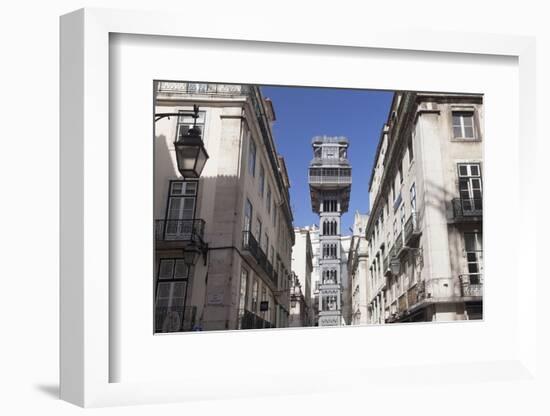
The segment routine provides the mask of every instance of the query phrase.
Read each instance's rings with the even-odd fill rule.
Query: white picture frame
[[[346,389],[386,389],[396,380],[405,379],[407,374],[415,374],[415,381],[402,382],[401,389],[416,389],[419,383],[479,383],[500,381],[542,383],[537,373],[536,350],[537,345],[536,302],[537,271],[533,252],[526,249],[528,242],[536,240],[536,224],[534,215],[526,215],[529,206],[535,205],[535,184],[528,179],[535,174],[536,147],[524,145],[535,141],[535,112],[524,110],[535,106],[535,39],[527,37],[466,33],[438,33],[365,27],[358,30],[328,31],[312,26],[307,32],[291,28],[281,31],[273,24],[256,27],[245,36],[232,31],[229,23],[207,26],[179,14],[97,9],[82,9],[61,18],[61,315],[61,381],[60,398],[84,407],[171,402],[213,398],[253,397],[258,395],[337,392]],[[110,325],[110,313],[117,309],[110,294],[115,290],[108,279],[114,268],[110,250],[110,228],[113,224],[110,201],[110,173],[118,169],[110,155],[110,64],[110,37],[116,34],[195,39],[211,39],[215,42],[270,42],[283,51],[296,45],[307,49],[329,44],[324,53],[335,55],[363,50],[391,52],[430,53],[451,56],[456,54],[504,56],[517,59],[519,94],[519,133],[515,140],[522,139],[517,162],[519,169],[518,205],[511,208],[518,215],[517,244],[522,248],[516,261],[522,264],[522,285],[517,284],[518,274],[510,272],[515,291],[513,317],[489,316],[485,319],[503,325],[510,321],[509,345],[494,353],[495,360],[440,359],[438,355],[434,361],[420,359],[415,367],[397,359],[395,366],[375,366],[359,362],[356,368],[344,365],[340,368],[320,369],[318,374],[290,379],[286,373],[252,368],[254,376],[263,376],[262,383],[243,377],[230,385],[227,374],[214,381],[196,373],[183,380],[143,380],[113,382],[112,367],[123,358],[112,347],[112,338],[117,336]],[[395,326],[391,333],[381,327],[276,331],[261,335],[264,341],[277,337],[300,343],[334,337],[351,342],[368,334],[397,340],[413,338],[418,326]],[[234,345],[259,342],[259,334],[245,331],[239,334],[200,334],[201,339],[231,336]],[[439,330],[449,336],[466,331],[484,331],[472,323],[472,327],[454,323]],[[163,337],[163,345],[180,342],[184,336]],[[327,384],[318,379],[323,371],[338,382]],[[494,285],[488,284],[489,297],[492,290],[500,290]],[[391,353],[392,347],[386,344],[382,349]]]

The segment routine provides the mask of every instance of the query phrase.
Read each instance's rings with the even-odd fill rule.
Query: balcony
[[[196,322],[196,314],[197,310],[196,306],[188,306],[184,308],[183,306],[159,306],[155,307],[155,333],[179,332],[192,331]]]
[[[408,307],[406,294],[402,294],[398,299],[398,304],[397,302],[398,310],[398,314],[401,315],[405,313]]]
[[[461,282],[462,296],[469,298],[472,297],[483,297],[483,278],[482,274],[464,274],[459,276],[460,284]]]
[[[419,302],[419,285],[415,285],[411,287],[410,287],[407,292],[407,299],[409,307],[413,306],[414,305]]]
[[[404,248],[404,235],[403,231],[399,233],[395,241],[394,247],[396,256],[400,256],[401,253],[403,248]]]
[[[461,295],[460,281],[456,278],[435,278],[423,281],[418,284],[418,301],[427,300],[436,302],[439,301],[456,301]]]
[[[453,218],[452,218],[454,222],[478,222],[482,220],[483,210],[483,206],[482,199],[465,199],[457,198],[452,200],[453,214]]]
[[[417,242],[419,237],[421,233],[418,225],[417,216],[416,212],[412,212],[405,224],[403,232],[404,232],[404,245],[411,246]]]
[[[253,329],[274,328],[275,325],[255,314],[245,309],[242,315],[241,320],[241,324],[240,329]]]
[[[204,246],[205,244],[203,239],[204,235],[205,221],[201,219],[189,219],[181,220],[164,219],[155,221],[155,236],[157,244],[157,248],[182,248],[189,244],[195,244],[199,246]]]
[[[388,276],[391,275],[390,262],[390,256],[388,255],[383,258],[383,272],[384,276]]]
[[[253,235],[250,231],[243,231],[243,249],[255,260],[258,267],[263,273],[267,278],[268,282],[273,285],[273,290],[277,290],[277,277],[275,273],[272,265],[269,261],[266,255],[261,248],[257,241]]]

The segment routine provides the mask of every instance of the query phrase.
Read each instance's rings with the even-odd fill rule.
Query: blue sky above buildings
[[[352,185],[349,211],[342,218],[342,234],[350,234],[349,227],[352,227],[354,211],[366,213],[369,205],[368,194],[368,186],[376,149],[382,127],[387,118],[394,92],[380,91],[319,88],[283,87],[269,87],[263,86],[262,91],[264,97],[270,98],[273,102],[277,119],[274,125],[274,131],[278,152],[284,156],[291,183],[291,202],[294,215],[294,226],[303,226],[318,223],[318,216],[311,211],[307,172],[309,163],[313,156],[311,144],[312,136],[323,135],[346,136],[350,142],[348,157],[352,166]]]

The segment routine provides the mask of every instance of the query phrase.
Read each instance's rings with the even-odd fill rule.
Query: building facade
[[[292,250],[292,271],[295,275],[297,282],[292,287],[300,286],[300,292],[304,298],[304,303],[303,307],[306,318],[303,322],[305,327],[312,325],[312,318],[313,314],[312,307],[312,284],[313,262],[313,251],[309,227],[298,227],[294,229],[295,237],[295,243]],[[291,308],[291,316],[292,314],[292,306]]]
[[[424,321],[444,321],[482,318],[483,274],[482,201],[483,151],[483,99],[482,95],[399,92],[394,95],[388,119],[382,130],[369,187],[370,201],[370,214],[365,233],[368,244],[368,323]]]
[[[368,323],[367,302],[367,298],[368,278],[367,274],[368,264],[368,245],[365,236],[365,232],[368,219],[368,214],[360,214],[356,210],[354,219],[353,230],[347,262],[348,278],[350,283],[349,300],[351,307],[351,312],[350,321],[352,325],[362,325]]]
[[[309,182],[312,210],[320,216],[319,229],[319,246],[320,252],[318,270],[319,274],[318,293],[318,326],[335,326],[345,324],[342,300],[344,289],[342,278],[341,215],[348,210],[351,187],[351,166],[347,158],[347,154],[349,143],[346,137],[323,136],[313,137],[312,144],[314,156],[309,166]]]
[[[306,301],[306,293],[302,288],[302,283],[296,274],[293,271],[290,286],[290,304],[289,327],[301,327],[310,326],[310,309]]]
[[[155,123],[155,165],[154,188],[155,242],[155,332],[267,328],[288,326],[291,273],[291,253],[294,237],[289,192],[289,182],[284,161],[277,153],[271,127],[276,117],[271,101],[263,97],[259,88],[254,86],[172,82],[156,82],[156,114],[177,113],[182,115],[161,119]],[[194,125],[200,129],[209,158],[199,180],[182,178],[176,166],[174,142]],[[195,264],[186,263],[186,254],[197,249],[203,254]],[[195,104],[200,108],[196,122],[189,114]]]

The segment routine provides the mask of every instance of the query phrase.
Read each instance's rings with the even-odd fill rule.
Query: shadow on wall
[[[155,136],[154,147],[154,170],[155,176],[159,170],[169,172],[175,179],[179,174],[177,166],[174,162],[170,155],[173,150],[170,150],[167,143],[167,137],[164,135]]]

